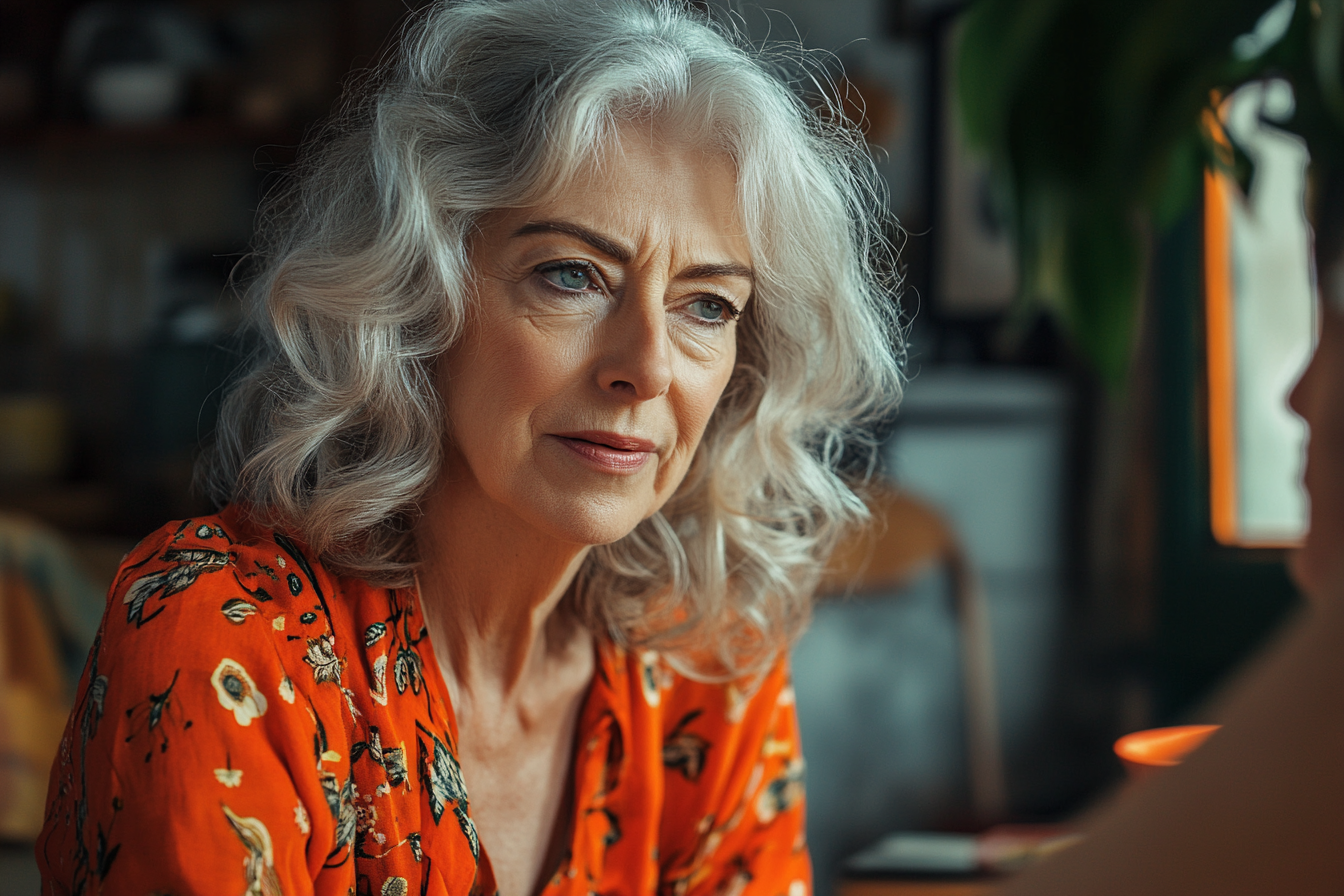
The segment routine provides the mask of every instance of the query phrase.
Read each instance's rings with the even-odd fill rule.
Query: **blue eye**
[[[701,298],[692,302],[687,306],[690,312],[696,319],[712,323],[723,323],[737,317],[734,309],[724,301],[710,298]]]
[[[571,291],[582,291],[597,287],[591,268],[584,264],[572,263],[563,263],[540,267],[537,271],[549,282],[563,289]]]

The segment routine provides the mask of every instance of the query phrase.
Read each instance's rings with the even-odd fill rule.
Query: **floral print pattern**
[[[477,833],[457,749],[458,729],[413,589],[382,589],[326,571],[296,540],[253,524],[237,507],[220,514],[168,525],[133,549],[119,570],[52,773],[45,827],[36,847],[46,894],[230,893],[251,896],[310,893],[326,896],[490,896],[496,892],[487,846]],[[602,641],[593,682],[581,710],[573,766],[568,845],[542,896],[622,893],[642,896],[808,896],[810,872],[802,825],[802,772],[790,689],[783,661],[759,681],[704,685],[679,677],[655,652],[628,652]]]
[[[266,698],[260,693],[251,677],[241,665],[228,658],[223,658],[209,679],[215,690],[218,700],[222,707],[233,712],[235,720],[239,725],[248,726],[255,719],[265,714],[268,704]]]

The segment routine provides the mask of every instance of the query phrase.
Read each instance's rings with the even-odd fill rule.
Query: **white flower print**
[[[233,788],[240,786],[242,778],[242,769],[218,768],[213,770],[214,777],[222,784],[226,787]]]
[[[656,707],[660,704],[661,696],[661,690],[669,686],[671,682],[667,671],[662,665],[661,659],[658,653],[654,651],[640,651],[639,655],[640,667],[640,682],[644,698],[647,704],[652,707]]]
[[[239,725],[248,726],[253,719],[261,717],[267,711],[267,700],[259,691],[250,676],[240,664],[230,658],[223,658],[210,678],[214,687],[221,706],[232,711]]]
[[[795,758],[789,762],[776,778],[765,785],[758,794],[755,807],[758,820],[763,824],[769,824],[779,814],[790,809],[803,798],[804,764],[802,758]]]
[[[240,817],[226,805],[221,805],[222,809],[235,833],[250,853],[245,860],[245,871],[248,887],[243,896],[277,896],[281,894],[280,884],[274,866],[272,840],[264,823],[255,817]]]
[[[281,698],[286,702],[290,704],[294,704],[296,697],[296,692],[292,680],[286,675],[280,683],[278,687],[278,691]]]
[[[309,638],[307,642],[307,650],[304,661],[312,667],[316,683],[330,682],[340,685],[342,669],[346,661],[335,654],[335,638],[329,634],[325,634],[316,639]]]
[[[309,816],[305,808],[301,803],[294,807],[294,821],[301,834],[308,834],[311,830],[311,826]]]
[[[743,721],[750,698],[754,693],[754,689],[749,691],[738,687],[735,683],[729,683],[725,688],[726,705],[725,710],[725,717],[730,723],[737,724]]]
[[[380,705],[386,706],[388,702],[388,696],[386,690],[386,672],[388,660],[388,656],[384,653],[374,660],[372,667],[374,681],[374,685],[369,692],[372,699]]]

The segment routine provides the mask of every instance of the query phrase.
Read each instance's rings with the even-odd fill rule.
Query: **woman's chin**
[[[586,547],[593,547],[613,543],[629,535],[641,521],[642,516],[622,508],[610,508],[599,505],[586,504],[558,513],[549,513],[545,515],[548,519],[538,520],[539,527],[557,540]]]

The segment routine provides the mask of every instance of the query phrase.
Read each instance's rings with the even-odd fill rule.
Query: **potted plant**
[[[1021,275],[1020,308],[1048,307],[1107,382],[1118,387],[1126,375],[1151,239],[1180,219],[1198,199],[1206,166],[1231,171],[1245,187],[1254,173],[1246,155],[1211,130],[1206,112],[1221,98],[1248,81],[1280,77],[1292,83],[1296,106],[1290,118],[1276,125],[1304,137],[1311,157],[1307,213],[1314,230],[1316,268],[1323,295],[1344,291],[1344,24],[1344,0],[1131,0],[1125,3],[1099,3],[1094,0],[977,0],[967,12],[957,65],[960,106],[968,141],[987,154],[1015,230]]]

